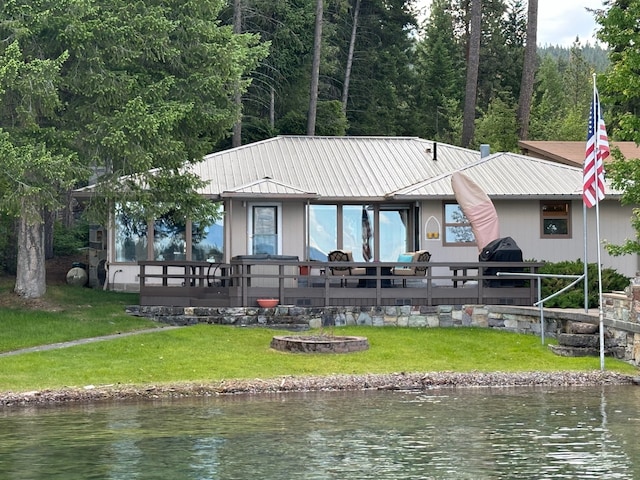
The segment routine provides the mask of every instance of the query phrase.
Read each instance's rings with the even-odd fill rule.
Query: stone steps
[[[570,321],[566,326],[567,333],[562,333],[558,334],[558,345],[550,345],[549,348],[557,355],[573,357],[592,356],[600,356],[600,346],[599,325],[594,323]],[[626,354],[625,347],[615,336],[605,330],[604,347],[604,355],[620,359],[624,359]]]
[[[573,347],[561,345],[549,345],[550,350],[557,355],[561,356],[570,357],[598,356],[599,356],[599,348],[579,347]]]
[[[566,329],[568,333],[559,333],[557,339],[559,345],[550,345],[549,348],[557,355],[569,357],[598,356],[600,355],[599,325],[583,322],[576,322],[572,321],[567,323]]]
[[[599,334],[574,334],[562,333],[557,336],[558,344],[564,346],[568,347],[581,348],[599,348]]]

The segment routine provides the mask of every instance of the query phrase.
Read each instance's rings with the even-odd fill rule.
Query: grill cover
[[[523,262],[522,251],[511,237],[503,237],[491,242],[484,247],[479,255],[479,262]],[[524,280],[518,279],[489,279],[484,281],[484,285],[488,287],[520,287],[524,286]],[[488,267],[484,269],[484,275],[496,275],[497,271],[506,272],[522,272],[522,268],[516,267],[507,267],[503,268],[495,267]]]

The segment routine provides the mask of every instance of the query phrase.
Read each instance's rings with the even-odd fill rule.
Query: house
[[[336,137],[281,136],[208,155],[192,170],[209,183],[200,193],[212,201],[221,202],[223,220],[211,226],[193,225],[187,220],[183,226],[149,225],[149,232],[156,232],[158,238],[126,232],[117,211],[113,228],[97,243],[96,258],[103,258],[109,266],[106,279],[111,289],[135,291],[138,287],[139,260],[203,260],[215,257],[217,261],[227,262],[240,256],[263,254],[291,256],[304,260],[325,260],[329,251],[338,248],[352,250],[354,261],[363,261],[363,213],[371,224],[371,237],[367,239],[373,260],[383,262],[396,261],[403,252],[427,249],[436,262],[476,262],[479,252],[468,222],[457,205],[451,185],[451,175],[457,171],[463,172],[483,189],[493,201],[499,218],[501,236],[513,238],[521,249],[524,259],[543,261],[577,260],[585,257],[584,217],[587,223],[587,256],[589,263],[597,260],[595,209],[582,210],[582,171],[580,167],[513,153],[490,154],[418,138],[400,137]],[[607,196],[599,205],[601,238],[616,244],[636,235],[630,224],[632,209],[619,203],[620,193],[607,188]],[[630,277],[639,269],[637,256],[613,257],[602,251],[602,264]]]

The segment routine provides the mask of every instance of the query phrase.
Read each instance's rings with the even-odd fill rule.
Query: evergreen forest
[[[269,54],[247,78],[251,83],[241,99],[242,119],[235,132],[216,145],[218,149],[249,143],[277,135],[373,135],[414,136],[475,148],[482,143],[490,144],[492,151],[518,151],[518,140],[522,138],[518,118],[518,100],[520,96],[527,28],[527,2],[522,0],[483,0],[476,98],[473,113],[473,135],[463,143],[462,135],[471,20],[470,0],[433,0],[428,16],[420,23],[415,0],[308,0],[304,2],[287,0],[236,0],[220,15],[224,22],[235,23],[236,31],[258,34],[269,46]],[[527,140],[585,140],[587,119],[593,86],[592,73],[604,71],[608,64],[608,52],[598,45],[590,45],[577,38],[572,46],[538,46],[534,62],[534,78]],[[322,17],[315,127],[313,132],[308,129],[314,53],[318,4],[322,4]]]
[[[70,229],[76,217],[70,192],[91,184],[82,207],[86,223],[107,225],[115,204],[134,230],[150,218],[211,223],[219,213],[215,206],[197,193],[203,182],[186,168],[209,153],[280,135],[336,135],[411,136],[473,148],[489,143],[492,151],[518,151],[518,140],[585,140],[594,76],[598,72],[608,131],[613,139],[640,140],[637,36],[640,0],[607,3],[607,9],[592,12],[600,28],[598,37],[609,50],[577,40],[570,46],[536,45],[537,0],[431,0],[428,14],[419,11],[418,0],[116,0],[17,0],[3,3],[0,20],[0,148],[3,169],[0,178],[0,269],[16,273],[16,294],[36,299],[46,292],[44,259],[52,257],[54,223]],[[620,169],[621,186],[631,175]]]

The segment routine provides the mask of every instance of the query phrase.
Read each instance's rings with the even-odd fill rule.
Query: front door
[[[249,254],[267,254],[276,255],[280,254],[281,248],[281,207],[277,204],[249,204],[249,236],[248,234],[249,243],[248,248]]]

